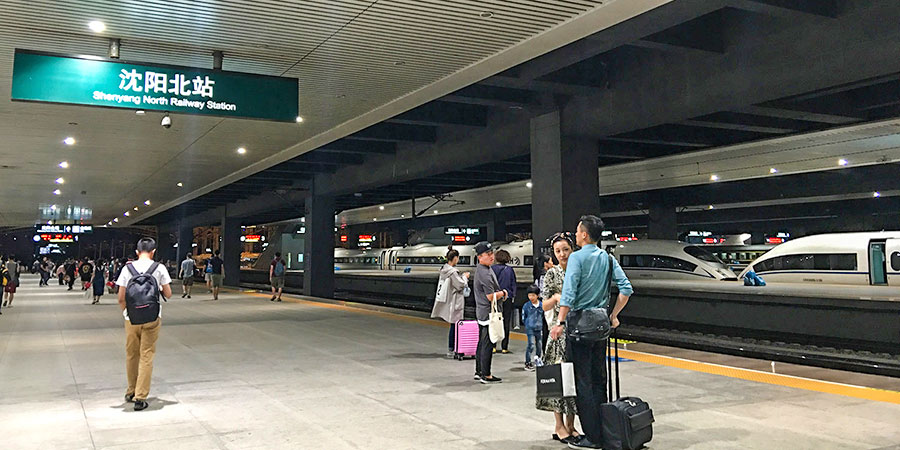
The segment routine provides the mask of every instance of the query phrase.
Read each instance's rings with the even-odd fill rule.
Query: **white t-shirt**
[[[172,281],[168,271],[163,264],[159,264],[157,268],[152,275],[156,278],[161,292],[164,285],[171,284]],[[126,266],[122,268],[121,273],[115,285],[121,286],[124,289],[133,276],[130,270]],[[155,261],[148,259],[139,259],[130,263],[140,273],[146,272]],[[127,314],[127,308],[123,312],[124,320],[130,320]],[[159,317],[161,317],[162,306],[160,304],[160,312]]]

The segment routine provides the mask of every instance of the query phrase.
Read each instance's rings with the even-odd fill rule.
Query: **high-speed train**
[[[741,272],[741,277],[751,269],[768,282],[807,283],[854,285],[900,285],[900,231],[889,232],[869,232],[824,234],[798,238],[779,245],[757,259]]]
[[[676,241],[653,240],[627,242],[603,241],[600,245],[616,257],[629,277],[644,279],[690,279],[737,280],[736,275],[720,259],[701,247]],[[434,271],[444,264],[447,247],[433,244],[419,244],[414,246],[361,250],[335,249],[335,270],[369,269],[388,270]],[[495,243],[494,248],[509,251],[512,265],[520,279],[531,279],[534,260],[531,239],[507,243]],[[461,245],[452,247],[461,253],[458,268],[473,267],[477,264],[473,245]]]

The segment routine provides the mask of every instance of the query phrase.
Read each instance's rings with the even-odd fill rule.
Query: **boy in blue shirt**
[[[527,291],[529,302],[525,303],[522,308],[522,322],[525,327],[527,338],[527,346],[525,356],[525,369],[529,371],[535,371],[535,366],[531,359],[531,353],[534,348],[536,357],[542,357],[542,334],[543,324],[542,319],[544,312],[539,296],[539,290],[538,286],[530,285]]]

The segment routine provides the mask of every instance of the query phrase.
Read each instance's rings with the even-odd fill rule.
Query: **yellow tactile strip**
[[[659,355],[620,349],[619,356],[625,358],[648,363],[762,383],[876,401],[900,404],[900,392],[832,382],[721,365]],[[394,313],[377,311],[351,306],[344,302],[328,303],[283,296],[284,301],[318,307],[372,315],[406,322],[433,326],[448,327],[446,322]],[[262,298],[270,298],[270,295],[251,291],[240,291],[243,293]],[[511,333],[510,339],[525,341],[526,335],[519,333]]]

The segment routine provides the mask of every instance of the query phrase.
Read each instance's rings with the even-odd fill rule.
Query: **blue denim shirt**
[[[618,287],[620,293],[626,296],[631,296],[633,292],[632,286],[621,267],[614,258],[610,258],[608,253],[593,244],[589,244],[571,254],[568,260],[563,288],[560,301],[560,306],[566,306],[575,311],[608,306],[610,294],[609,265],[611,259],[613,264],[612,277]]]
[[[529,299],[522,307],[522,322],[527,330],[540,330],[543,328],[543,324],[542,320],[543,314],[542,302],[540,300],[535,306]]]

